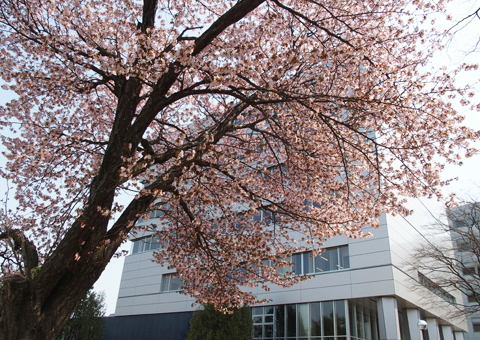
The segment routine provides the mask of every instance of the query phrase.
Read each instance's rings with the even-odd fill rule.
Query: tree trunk
[[[48,283],[48,278],[39,275],[30,280],[22,282],[4,282],[0,290],[0,340],[28,340],[39,339],[46,340],[50,339],[54,340],[58,338],[76,306],[100,275],[109,260],[105,259],[99,262],[95,260],[96,257],[86,259],[65,273],[48,295],[43,294],[45,288]]]
[[[88,202],[81,215],[74,221],[61,241],[50,256],[44,262],[39,271],[33,273],[31,269],[36,268],[38,259],[33,243],[24,259],[29,258],[30,265],[26,265],[27,274],[23,280],[4,280],[0,287],[0,340],[57,339],[77,305],[97,280],[110,260],[131,230],[139,215],[147,210],[156,198],[149,193],[132,200],[111,229],[107,230],[109,217],[103,214],[101,210],[111,210],[116,190],[124,179],[120,178],[120,170],[125,159],[133,156],[145,132],[157,114],[169,104],[167,94],[177,79],[182,67],[179,61],[171,63],[168,70],[160,77],[149,98],[137,114],[143,82],[140,78],[121,76],[115,77],[114,94],[118,99],[114,122],[98,173],[88,187],[89,191]],[[193,55],[197,55],[209,45],[224,29],[240,20],[266,0],[240,0],[220,17],[196,40]],[[166,171],[166,180],[158,179],[146,189],[172,190],[172,182],[182,174],[183,168],[192,165],[191,159]],[[141,31],[145,33],[149,27],[154,27],[154,23],[157,0],[144,0],[143,23],[139,24]],[[226,121],[216,130],[217,140],[227,132]],[[22,250],[26,250],[30,243],[23,243]],[[172,156],[165,156],[165,162]],[[231,115],[232,121],[237,116]]]

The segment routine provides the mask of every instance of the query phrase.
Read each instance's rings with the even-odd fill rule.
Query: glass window
[[[162,280],[161,291],[163,292],[176,291],[180,290],[183,284],[180,278],[176,277],[175,278],[175,273],[171,273],[173,274],[166,274],[162,275]]]
[[[357,303],[356,314],[356,318],[357,332],[357,336],[364,339],[365,338],[363,325],[364,327],[363,318],[363,308],[359,305]]]
[[[464,227],[468,225],[465,221],[461,220],[456,220],[452,222],[454,223],[453,224],[455,228],[460,228]]]
[[[297,275],[302,275],[302,255],[301,253],[297,253],[293,255],[292,258],[294,264],[293,268],[293,272]]]
[[[298,336],[302,337],[307,336],[308,336],[309,332],[309,308],[308,304],[298,304],[297,322],[298,326]]]
[[[364,319],[364,325],[365,339],[368,340],[372,340],[371,334],[370,315],[370,309],[364,306],[363,309],[364,315],[363,321]]]
[[[285,319],[285,309],[283,305],[279,305],[281,306],[275,306],[275,337],[279,337],[282,338],[284,337]]]
[[[263,326],[261,325],[254,325],[254,338],[260,338],[261,340],[262,336],[262,332]]]
[[[272,338],[273,336],[273,324],[269,325],[265,325],[264,327],[265,331],[264,337],[267,338]]]
[[[271,339],[286,340],[304,340],[308,339],[313,340],[346,340],[347,336],[347,301],[343,300],[329,301],[297,304],[257,307],[252,307],[252,315],[254,322],[256,338],[267,340]],[[350,334],[353,340],[358,332],[357,325],[361,330],[361,335],[358,340],[364,340],[367,335],[369,340],[378,340],[378,335],[376,329],[377,325],[376,314],[376,309],[372,310],[350,300],[348,305],[351,329]],[[356,311],[359,315],[356,319]],[[364,331],[367,327],[368,331]]]
[[[138,240],[134,240],[133,242],[132,240],[133,245],[132,252],[132,254],[138,253],[139,252],[138,248],[139,250],[140,242],[139,244]]]
[[[310,303],[310,325],[311,335],[314,336],[321,336],[321,329],[320,308],[320,303],[318,302],[316,303]]]
[[[155,249],[159,249],[160,248],[159,237],[157,236],[153,237],[149,236],[150,237],[145,237],[140,239],[134,240],[131,242],[133,243],[132,254],[148,251]]]
[[[151,245],[151,250],[155,249],[159,249],[160,247],[159,236],[155,236],[152,240]]]
[[[311,252],[309,251],[303,253],[303,274],[310,274],[315,272],[314,269],[314,259],[315,258],[311,257]]]
[[[255,315],[263,315],[263,307],[253,307],[252,310],[252,314]]]
[[[375,315],[376,317],[376,312],[372,310],[370,314],[371,318],[371,324],[370,322],[372,329],[372,340],[378,340],[378,338],[377,329],[378,329],[376,320]],[[428,336],[428,332],[426,332],[427,334]]]
[[[473,331],[474,332],[480,332],[480,319],[472,319]]]
[[[469,303],[473,303],[477,302],[477,299],[480,300],[480,298],[479,294],[471,294],[470,296],[469,294],[467,298]]]
[[[291,266],[285,266],[287,267],[279,268],[277,269],[277,273],[281,276],[285,276],[287,272],[291,272],[293,271],[293,267]],[[284,261],[287,262],[292,262],[292,256],[287,256]],[[280,257],[278,260],[279,261],[281,261]]]
[[[471,250],[471,246],[470,246],[469,242],[465,241],[456,241],[457,252],[458,251],[460,251],[467,252]]]
[[[465,275],[470,275],[475,274],[475,267],[466,267],[468,268],[463,268],[462,272],[464,276]]]
[[[162,279],[161,290],[163,292],[165,292],[169,290],[170,280],[170,275],[166,274],[164,275],[162,275]]]
[[[343,246],[338,248],[340,262],[339,265],[339,269],[350,268],[349,261],[349,257],[348,246]]]
[[[333,305],[333,301],[328,301],[330,302],[322,302],[322,306],[323,326],[323,335],[326,336],[333,336],[334,334],[334,322]]]
[[[287,337],[296,337],[296,307],[295,303],[290,305],[286,305],[286,322],[287,330],[286,328]]]
[[[355,303],[351,301],[349,301],[349,316],[350,332],[351,336],[356,337],[357,335],[357,331],[355,317]]]
[[[170,282],[170,291],[173,291],[180,290],[180,289],[182,286],[182,282],[180,278],[175,277],[171,277]]]
[[[324,249],[322,253],[315,257],[311,256],[312,252],[311,251],[296,253],[286,258],[284,261],[293,263],[293,266],[289,266],[277,269],[277,273],[281,276],[285,276],[288,271],[296,275],[304,275],[342,269],[350,267],[349,262],[348,246],[342,246],[340,247],[336,247]],[[278,257],[277,262],[282,261]]]
[[[320,255],[315,258],[315,268],[316,272],[321,272],[328,271],[337,270],[339,269],[338,264],[338,257],[337,248],[331,248],[329,249],[325,249]]]
[[[337,332],[336,334],[339,335],[346,335],[346,318],[345,303],[344,299],[339,301],[335,301],[335,316],[336,320],[335,320]]]

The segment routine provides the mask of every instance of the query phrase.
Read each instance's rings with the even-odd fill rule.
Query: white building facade
[[[380,226],[377,230],[370,227],[363,228],[365,232],[372,232],[375,236],[365,239],[351,239],[341,236],[327,241],[325,245],[327,251],[314,259],[307,253],[294,254],[292,260],[295,264],[294,271],[299,274],[308,274],[310,278],[288,289],[272,286],[268,293],[258,288],[253,291],[261,299],[267,299],[272,302],[259,306],[252,306],[255,339],[270,340],[276,339],[289,340],[309,339],[314,340],[454,340],[463,340],[467,325],[465,320],[447,317],[451,314],[444,306],[437,308],[423,302],[426,291],[433,300],[463,299],[461,294],[443,291],[430,292],[422,287],[418,287],[418,282],[429,282],[421,273],[411,272],[405,262],[409,260],[422,235],[419,222],[413,217],[390,216],[383,214],[380,219]],[[148,236],[133,240],[132,254],[126,257],[115,314],[115,318],[158,316],[181,316],[196,309],[191,298],[178,293],[181,282],[172,276],[173,271],[152,262],[152,251],[160,245],[154,238]],[[422,319],[428,323],[427,330],[421,330],[417,323]],[[178,339],[174,336],[164,337],[158,339]],[[179,333],[185,334],[186,329]]]

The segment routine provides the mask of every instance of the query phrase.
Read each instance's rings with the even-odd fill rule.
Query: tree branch
[[[22,253],[22,258],[25,268],[25,275],[28,280],[32,279],[32,270],[38,266],[38,255],[37,250],[34,244],[19,230],[14,229],[10,229],[0,234],[0,239],[4,239],[9,238],[13,240],[14,244],[14,251],[21,249]]]

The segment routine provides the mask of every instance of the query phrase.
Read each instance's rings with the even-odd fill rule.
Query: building
[[[480,340],[480,316],[479,297],[474,297],[473,291],[480,292],[480,260],[479,256],[480,232],[480,203],[466,204],[447,211],[449,228],[455,251],[455,256],[458,261],[456,264],[459,275],[465,280],[464,286],[463,304],[469,312],[467,319],[468,333],[465,334],[465,340]]]
[[[449,318],[449,311],[442,307],[428,306],[423,301],[425,292],[435,301],[462,299],[460,293],[431,289],[432,281],[421,273],[409,271],[408,262],[419,239],[423,237],[419,226],[423,224],[416,216],[402,217],[383,214],[380,219],[380,228],[365,227],[365,232],[371,231],[375,236],[367,239],[349,239],[345,237],[336,237],[327,241],[325,245],[327,250],[318,257],[313,258],[307,253],[294,254],[295,272],[310,275],[310,279],[286,289],[272,286],[270,291],[254,290],[260,298],[271,299],[271,303],[251,307],[254,320],[255,339],[275,339],[292,340],[296,339],[341,340],[354,339],[379,340],[463,340],[463,332],[468,329],[465,320]],[[171,276],[173,272],[152,262],[152,250],[160,246],[151,236],[145,235],[134,240],[131,255],[126,256],[115,314],[108,327],[117,329],[116,339],[129,338],[130,324],[134,324],[136,339],[154,339],[141,333],[147,328],[152,332],[151,320],[157,319],[158,328],[156,332],[161,332],[159,339],[183,339],[188,327],[187,320],[196,307],[192,307],[193,299],[177,292],[182,282]],[[427,330],[421,330],[418,324],[421,319],[428,323]],[[177,331],[170,334],[173,320],[180,320],[175,323]],[[413,282],[426,286],[414,289]]]

